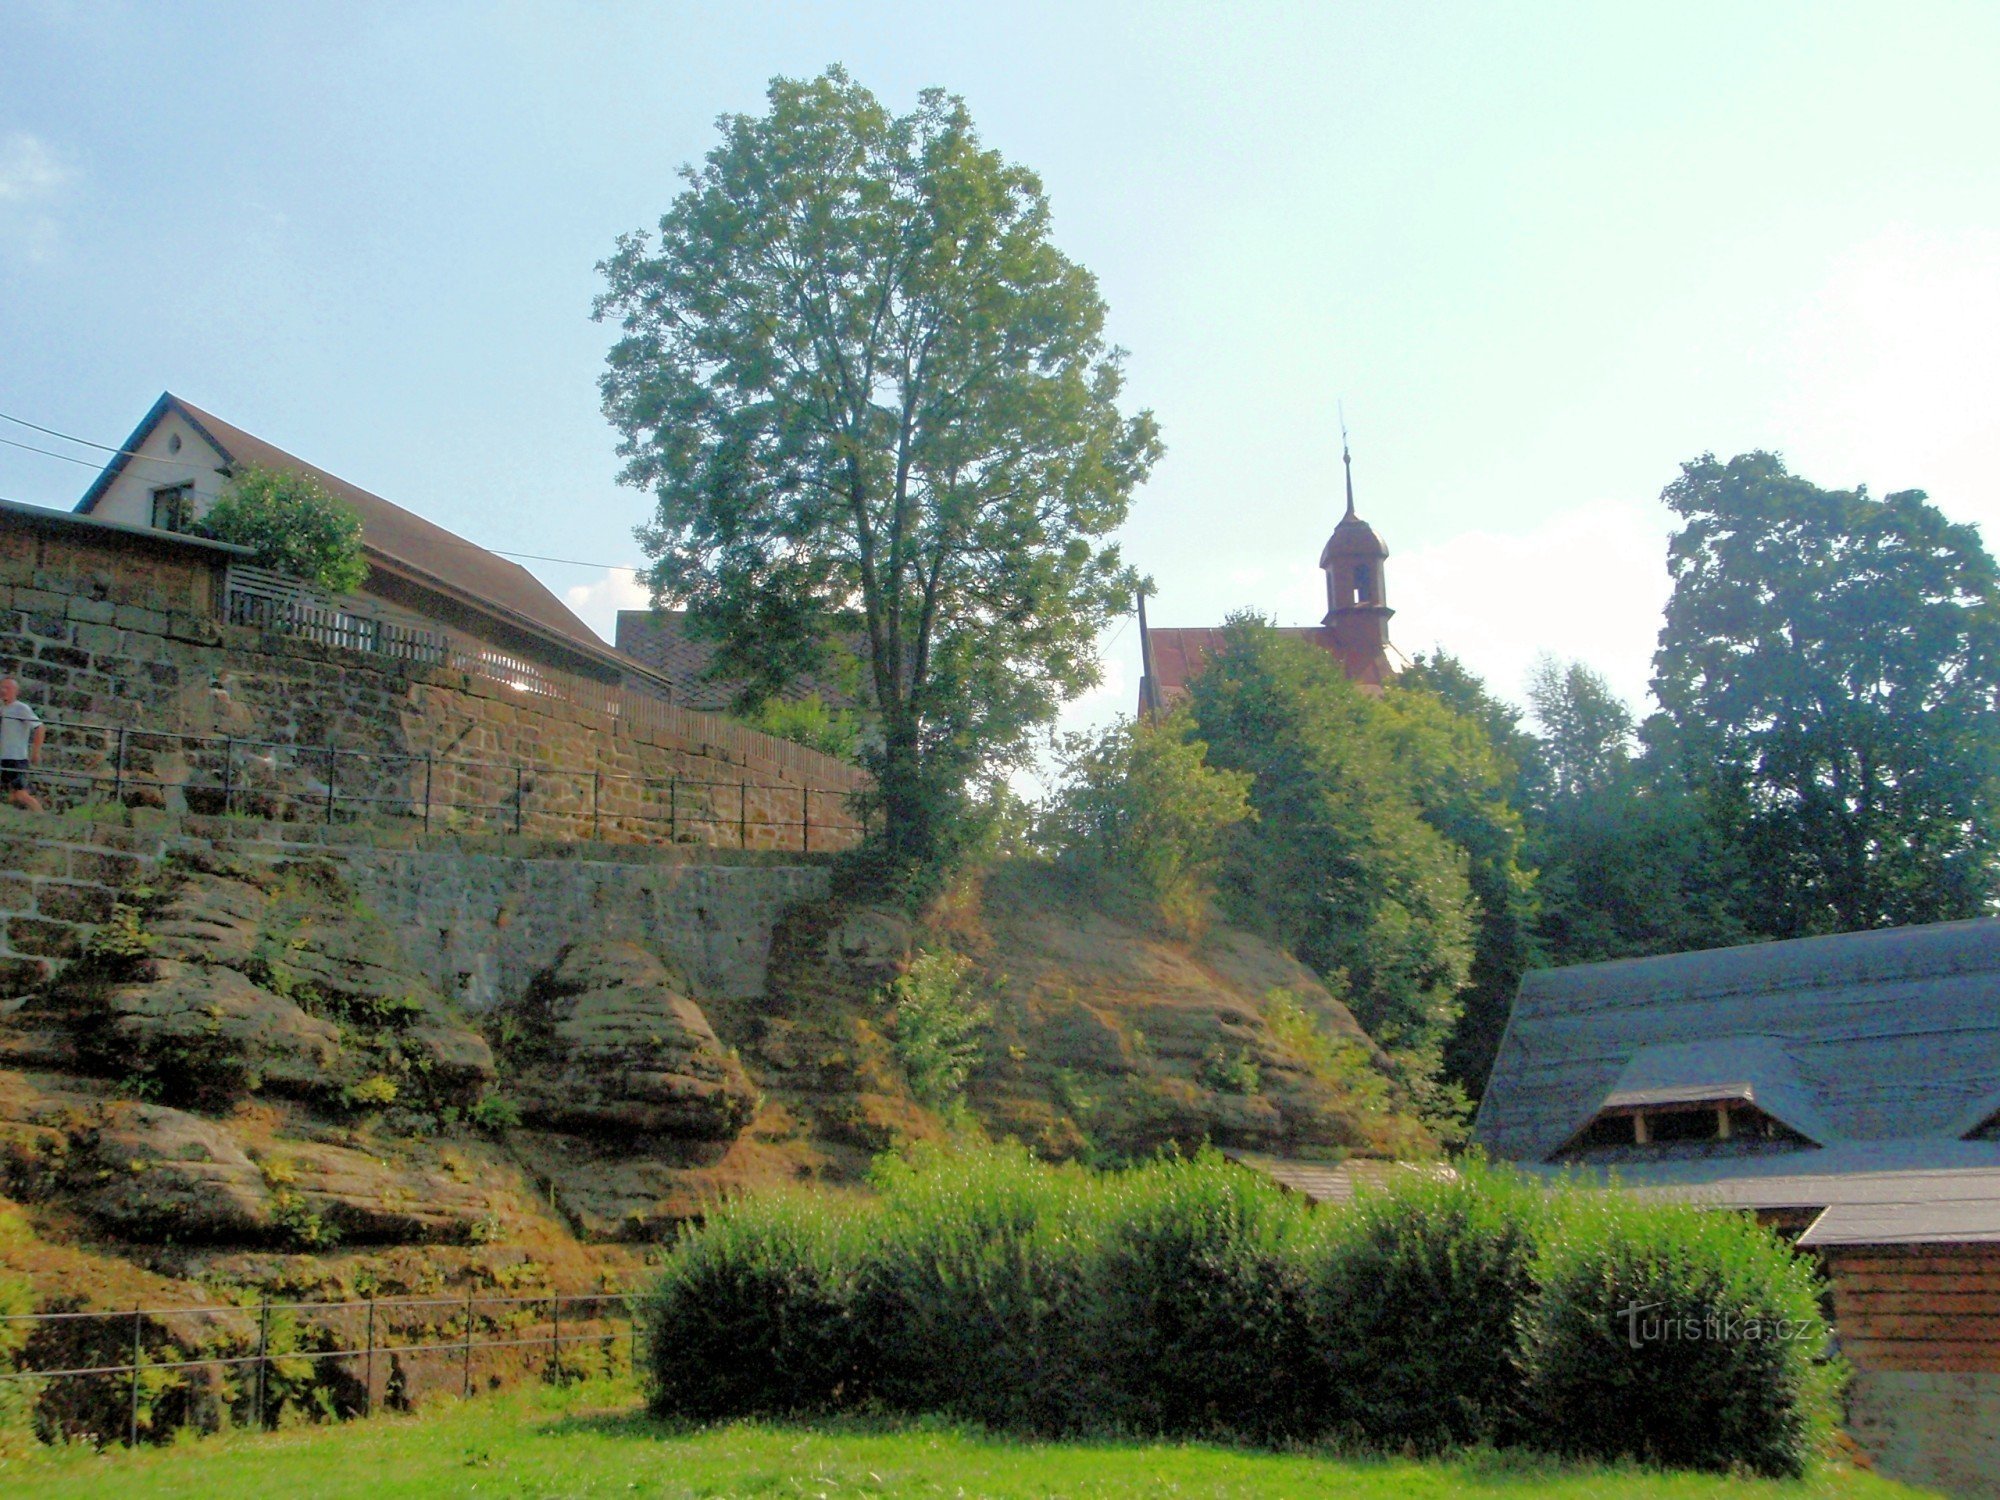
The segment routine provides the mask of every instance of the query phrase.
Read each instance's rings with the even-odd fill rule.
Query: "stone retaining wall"
[[[34,989],[79,952],[124,890],[153,877],[167,852],[198,846],[256,862],[324,856],[337,862],[361,899],[403,934],[406,954],[434,977],[441,990],[477,1010],[519,993],[569,943],[585,937],[627,938],[683,965],[699,997],[748,997],[762,993],[773,928],[788,905],[827,896],[830,871],[824,859],[794,853],[714,850],[698,846],[643,847],[542,839],[385,832],[370,828],[133,813],[138,827],[0,810],[0,1000]]]
[[[851,846],[858,838],[852,798],[869,784],[857,767],[733,722],[524,663],[520,681],[404,661],[220,623],[213,566],[172,540],[81,526],[30,524],[0,513],[0,672],[19,677],[25,699],[52,722],[45,769],[73,801],[90,794],[189,812],[235,811],[295,820],[334,803],[334,813],[408,818],[431,826],[613,841],[684,842],[825,851]]]

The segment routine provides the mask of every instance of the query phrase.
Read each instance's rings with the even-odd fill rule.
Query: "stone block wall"
[[[827,896],[830,876],[827,861],[794,853],[720,850],[685,845],[653,847],[405,832],[395,836],[364,826],[249,822],[243,819],[133,814],[140,827],[0,809],[0,1001],[16,997],[43,983],[78,954],[123,891],[152,879],[168,852],[197,846],[256,863],[319,857],[336,862],[361,899],[402,934],[407,956],[428,972],[442,991],[478,1011],[517,994],[570,943],[588,936],[632,940],[683,966],[698,997],[751,997],[763,991],[773,930],[787,906]]]
[[[2000,1374],[1963,1371],[1895,1371],[1862,1369],[1855,1373],[1848,1394],[1848,1429],[1882,1473],[1905,1482],[1961,1497],[2000,1497]]]
[[[90,932],[109,919],[119,891],[139,881],[155,867],[163,846],[160,834],[65,819],[8,813],[0,827],[0,999],[11,998],[43,983],[62,964],[75,957]]]
[[[0,671],[19,677],[25,698],[52,722],[45,766],[70,801],[105,797],[197,813],[231,811],[292,821],[413,820],[427,827],[556,837],[832,851],[859,841],[853,799],[869,782],[858,768],[727,720],[538,668],[519,683],[221,624],[216,607],[220,561],[193,544],[0,516]]]

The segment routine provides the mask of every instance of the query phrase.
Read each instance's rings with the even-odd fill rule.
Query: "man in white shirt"
[[[38,813],[43,807],[30,790],[30,767],[39,756],[46,730],[33,708],[19,700],[19,685],[13,677],[0,677],[0,790],[14,806]]]

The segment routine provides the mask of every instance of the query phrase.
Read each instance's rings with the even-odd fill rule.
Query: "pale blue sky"
[[[1243,604],[1303,623],[1324,609],[1313,564],[1338,508],[1337,398],[1347,404],[1362,509],[1388,540],[1398,643],[1457,649],[1511,695],[1537,649],[1585,658],[1638,699],[1664,588],[1662,487],[1691,455],[1773,446],[1820,483],[1927,488],[1950,515],[2000,526],[2000,7],[1989,5],[659,5],[113,5],[12,0],[0,12],[0,410],[107,443],[120,440],[163,387],[488,545],[604,563],[632,562],[645,497],[621,488],[594,381],[610,334],[586,315],[615,235],[654,222],[722,111],[758,110],[766,80],[840,62],[898,109],[932,83],[964,94],[989,143],[1044,175],[1061,245],[1100,276],[1137,401],[1158,410],[1169,450],[1125,532],[1130,555],[1158,581],[1157,623],[1202,625]],[[0,446],[0,497],[69,505],[89,480],[85,469]],[[530,564],[601,627],[621,587],[600,569]],[[1111,681],[1073,720],[1131,704],[1137,648],[1129,629],[1108,646]]]

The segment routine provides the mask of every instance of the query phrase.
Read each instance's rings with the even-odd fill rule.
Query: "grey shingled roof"
[[[1695,1102],[1732,1101],[1748,1102],[1815,1143],[1824,1144],[1835,1135],[1821,1119],[1812,1095],[1799,1080],[1794,1059],[1776,1039],[1765,1036],[1741,1036],[1648,1046],[1637,1050],[1597,1108],[1612,1109]]]
[[[1536,972],[1525,977],[1474,1126],[1473,1140],[1497,1158],[1539,1163],[1558,1150],[1622,1087],[1636,1087],[1656,1068],[1676,1087],[1748,1081],[1766,1110],[1822,1144],[1930,1138],[1950,1141],[1974,1126],[2000,1102],[2000,920],[1981,920],[1792,941]],[[1652,1056],[1630,1080],[1626,1073],[1649,1048]]]

